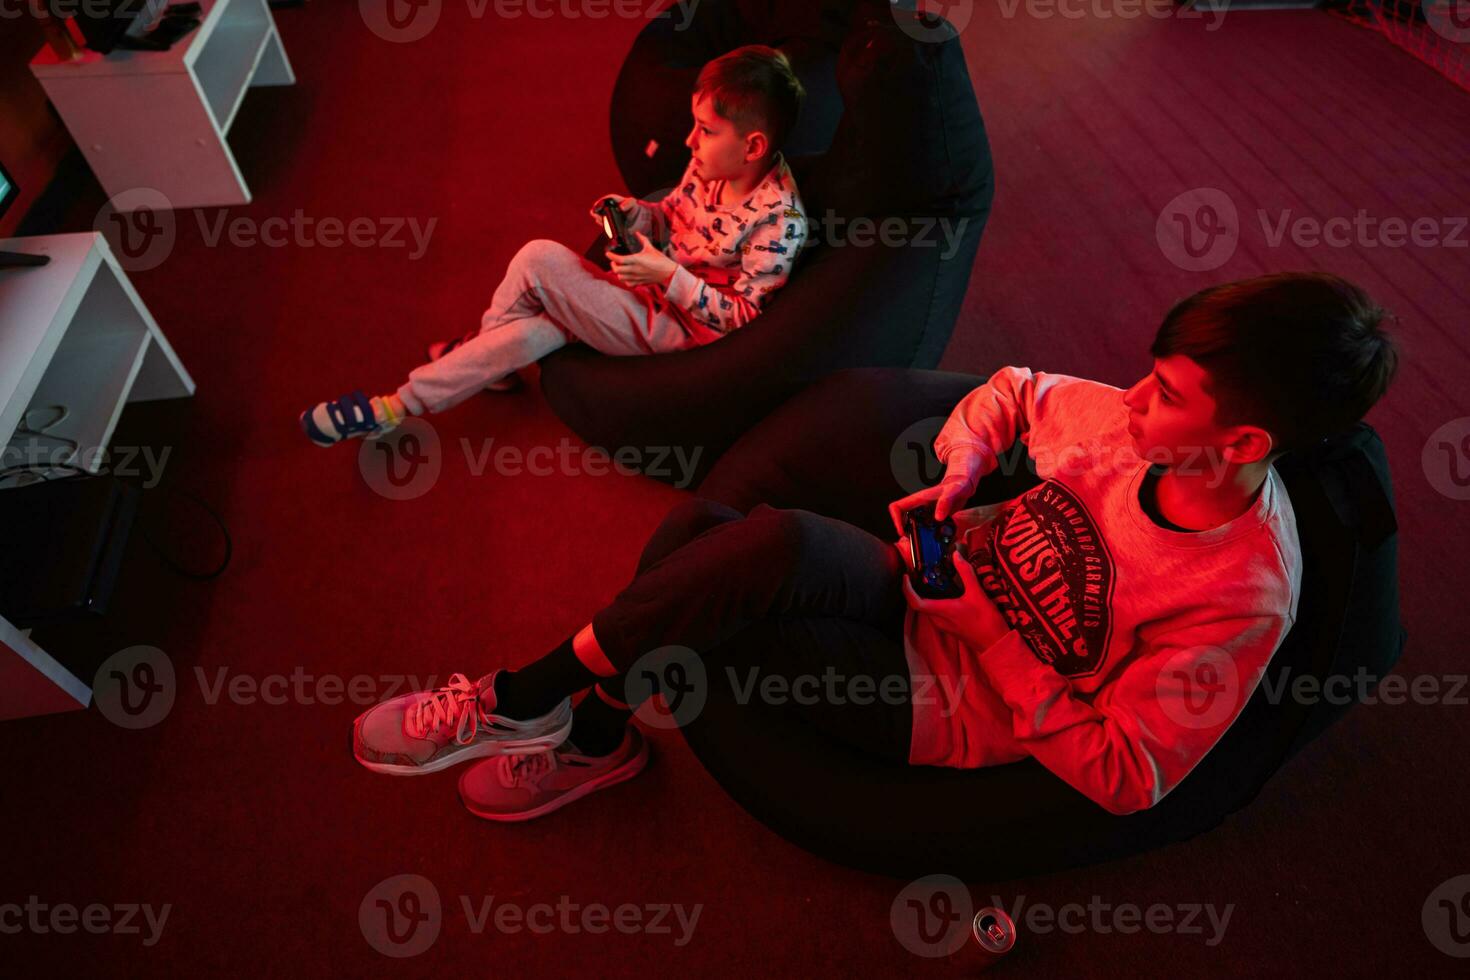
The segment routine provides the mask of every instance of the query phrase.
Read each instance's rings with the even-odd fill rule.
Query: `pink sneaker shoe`
[[[632,778],[644,769],[648,761],[649,751],[645,738],[635,726],[628,725],[622,745],[607,756],[584,756],[569,741],[550,751],[533,755],[505,756],[478,763],[463,774],[459,782],[460,799],[471,813],[485,819],[503,822],[519,822],[543,816],[589,794]]]
[[[563,699],[553,710],[538,718],[517,720],[496,713],[494,681],[499,669],[473,683],[462,674],[453,674],[448,685],[431,692],[410,693],[375,705],[355,720],[353,730],[353,753],[360,763],[373,771],[393,775],[417,775],[438,771],[463,761],[491,756],[544,752],[562,743],[572,726],[571,699]]]

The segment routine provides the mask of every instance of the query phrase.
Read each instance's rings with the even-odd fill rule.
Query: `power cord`
[[[219,577],[229,566],[233,553],[233,541],[226,524],[219,514],[200,497],[190,492],[166,488],[166,494],[191,500],[217,524],[224,541],[224,557],[214,568],[204,571],[190,569],[170,556],[155,540],[142,516],[142,507],[137,520],[141,535],[164,565],[181,576],[196,581],[209,581]],[[43,475],[18,486],[51,481],[50,473],[60,470],[72,472],[62,480],[95,478],[94,474],[72,464],[28,463],[14,465],[0,469],[0,483],[20,473],[39,473]],[[151,493],[154,489],[137,484],[140,493]]]

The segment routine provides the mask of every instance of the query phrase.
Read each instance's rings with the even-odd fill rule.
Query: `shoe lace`
[[[408,732],[415,737],[421,737],[444,726],[453,726],[455,730],[455,741],[463,746],[474,740],[479,714],[479,683],[470,681],[464,674],[451,674],[449,684],[433,692],[413,706],[407,717]]]
[[[533,754],[513,756],[509,755],[502,756],[497,760],[499,777],[504,786],[512,788],[522,783],[534,785],[557,768],[556,752],[552,750]]]

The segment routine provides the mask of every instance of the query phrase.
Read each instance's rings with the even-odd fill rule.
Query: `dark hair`
[[[1268,275],[1207,288],[1178,303],[1165,318],[1150,349],[1155,358],[1183,354],[1205,369],[1216,404],[1215,422],[1222,425],[1254,424],[1272,433],[1275,452],[1306,448],[1357,423],[1385,392],[1397,369],[1398,353],[1392,340],[1380,327],[1386,315],[1362,289],[1332,274],[1296,272]]]
[[[700,71],[693,94],[709,96],[718,115],[734,123],[742,136],[757,129],[767,135],[772,154],[781,149],[794,126],[805,94],[785,55],[776,49],[761,45],[747,45],[710,60]]]

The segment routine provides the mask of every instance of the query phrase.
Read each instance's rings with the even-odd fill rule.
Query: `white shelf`
[[[242,3],[230,9],[243,11],[241,15],[226,19],[213,33],[195,62],[194,69],[201,90],[221,133],[227,132],[242,101],[267,45],[275,35],[271,24],[263,15],[266,9],[256,4]]]
[[[111,199],[140,187],[158,191],[175,208],[222,206],[250,203],[251,195],[225,139],[249,87],[293,85],[295,77],[266,0],[204,0],[202,25],[164,52],[116,50],[104,56],[91,52],[74,61],[62,62],[45,46],[31,62],[31,68]]]
[[[0,270],[0,444],[19,448],[22,460],[46,464],[63,460],[53,453],[62,438],[77,443],[67,462],[97,471],[126,402],[190,396],[196,386],[132,286],[101,233],[86,233],[0,240],[0,250],[49,256],[47,265]],[[19,717],[88,704],[91,691],[27,636],[0,615],[0,717]],[[41,436],[16,435],[28,413],[54,405],[66,406],[67,417],[49,425],[41,420],[51,413],[36,411],[35,424],[44,425]],[[24,450],[31,442],[45,455],[30,460]],[[5,506],[6,494],[0,489],[0,508]]]

